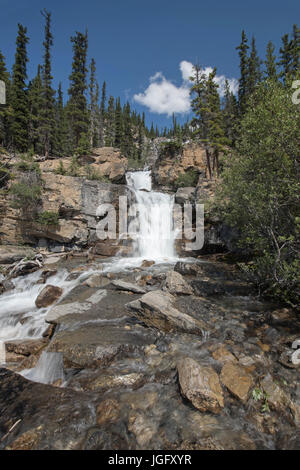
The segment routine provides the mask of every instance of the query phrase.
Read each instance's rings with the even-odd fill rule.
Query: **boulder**
[[[201,365],[192,358],[184,358],[178,362],[177,367],[180,387],[182,395],[188,399],[195,407],[202,412],[206,412],[209,411],[213,413],[218,414],[224,406],[224,398],[218,375],[211,367]]]
[[[120,406],[118,401],[114,399],[104,399],[98,406],[96,410],[97,418],[97,423],[100,427],[101,426],[107,423],[112,423],[118,420],[120,413]]]
[[[203,335],[203,331],[208,327],[205,323],[190,316],[180,311],[173,306],[175,302],[175,297],[169,293],[160,290],[156,290],[145,294],[139,299],[127,304],[129,310],[133,311],[136,316],[146,324],[166,332],[174,330]]]
[[[149,260],[143,260],[142,264],[141,265],[142,268],[145,268],[150,267],[155,264],[155,261]]]
[[[254,380],[252,376],[247,372],[245,368],[230,361],[231,362],[226,362],[222,369],[220,377],[221,381],[234,396],[243,402],[247,401],[250,389],[254,386]]]
[[[192,201],[195,195],[195,188],[193,187],[183,187],[178,189],[175,195],[175,202],[178,204],[183,204],[188,203]]]
[[[185,295],[189,295],[193,293],[193,291],[190,285],[185,280],[181,274],[175,271],[169,271],[166,276],[163,287],[164,290],[168,290],[171,294]]]
[[[119,279],[111,281],[113,282],[111,283],[119,290],[127,291],[139,294],[145,294],[146,292],[146,290],[139,286],[138,285],[126,282]]]
[[[50,285],[46,285],[42,290],[38,296],[35,301],[35,303],[38,308],[43,308],[47,307],[51,305],[62,295],[63,291],[63,289],[57,286]]]
[[[47,343],[47,339],[38,339],[34,340],[19,340],[9,341],[5,343],[6,351],[6,352],[24,356],[28,356],[32,354],[36,354],[37,353],[43,349]]]

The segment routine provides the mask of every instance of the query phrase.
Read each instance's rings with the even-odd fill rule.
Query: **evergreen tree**
[[[278,79],[276,63],[276,57],[274,54],[275,47],[271,41],[269,41],[267,45],[266,54],[265,67],[266,69],[265,74],[268,79],[272,80],[276,80]]]
[[[40,122],[41,112],[43,104],[43,98],[42,93],[43,91],[41,73],[41,66],[39,65],[36,77],[29,83],[28,92],[29,114],[29,144],[31,149],[35,152],[41,152],[42,148],[40,134]]]
[[[289,77],[292,71],[292,59],[293,61],[291,50],[291,43],[289,40],[289,36],[290,35],[286,34],[282,37],[282,46],[280,49],[280,59],[279,64],[282,68],[282,72],[281,72],[280,76],[284,78]]]
[[[100,145],[103,146],[104,146],[105,138],[104,134],[105,126],[105,120],[106,96],[106,82],[104,81],[103,83],[101,96],[100,111],[100,137],[99,135]]]
[[[6,91],[6,105],[2,107],[0,106],[0,145],[3,146],[7,145],[8,135],[9,110],[9,105],[10,77],[5,64],[5,59],[0,50],[0,80],[5,83]]]
[[[300,30],[296,24],[294,24],[293,27],[293,34],[290,46],[291,54],[291,66],[293,77],[294,78],[299,75],[300,69]]]
[[[118,148],[120,148],[122,141],[123,134],[122,117],[122,110],[120,102],[120,98],[119,97],[116,101],[115,116],[115,134],[114,145]]]
[[[237,118],[238,112],[238,107],[236,98],[230,89],[229,83],[226,78],[225,84],[224,107],[223,106],[224,124],[225,135],[228,140],[230,145],[234,145],[236,135],[235,128],[235,123]]]
[[[69,153],[70,151],[67,138],[68,136],[68,130],[66,118],[66,114],[63,102],[63,96],[62,87],[60,81],[57,93],[56,112],[56,122],[55,143],[54,147],[55,151],[55,154],[59,156],[63,156]]]
[[[134,158],[135,156],[135,148],[133,140],[132,129],[131,115],[130,110],[130,106],[128,102],[127,102],[124,107],[123,116],[123,131],[121,143],[121,146],[120,146],[122,154],[123,154],[128,158]]]
[[[241,42],[240,45],[236,48],[239,52],[240,62],[240,70],[239,89],[238,93],[239,103],[239,108],[240,114],[244,112],[246,108],[246,104],[249,92],[249,64],[248,51],[249,47],[247,43],[248,42],[244,29],[242,32]]]
[[[53,145],[55,126],[55,111],[54,106],[55,102],[54,97],[55,93],[52,87],[51,60],[51,47],[53,44],[53,37],[51,31],[51,13],[46,10],[42,10],[42,15],[45,19],[45,36],[43,44],[44,48],[44,63],[42,71],[42,85],[43,87],[42,98],[41,119],[40,128],[41,137],[44,153],[47,159]]]
[[[90,66],[90,81],[89,85],[90,97],[90,146],[93,147],[97,146],[98,141],[97,122],[97,106],[98,96],[97,98],[98,90],[98,85],[95,77],[96,69],[96,64],[94,59],[92,58]]]
[[[87,146],[86,151],[88,150],[89,144],[89,115],[87,107],[86,91],[87,89],[87,70],[86,66],[88,42],[87,33],[76,32],[75,36],[71,37],[71,41],[73,46],[73,53],[72,72],[70,76],[70,86],[68,92],[70,98],[67,106],[69,123],[70,127],[73,150],[77,152],[82,151],[82,145]]]
[[[106,130],[105,145],[108,146],[113,146],[115,141],[115,114],[114,99],[111,95],[108,101],[107,117],[106,122]]]
[[[27,64],[28,60],[27,53],[27,44],[29,40],[27,36],[27,28],[20,24],[18,24],[18,33],[16,41],[16,48],[15,61],[13,67],[12,79],[11,98],[12,112],[10,130],[10,137],[13,148],[18,151],[23,152],[27,151],[28,147],[28,128],[29,114],[28,99],[26,87],[27,73]]]
[[[261,73],[260,69],[261,61],[258,56],[256,46],[255,39],[253,36],[251,44],[251,50],[250,55],[248,61],[248,89],[247,91],[249,95],[254,92],[255,88],[260,81],[261,79]]]

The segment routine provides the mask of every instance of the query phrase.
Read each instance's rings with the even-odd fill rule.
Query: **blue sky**
[[[160,126],[172,124],[166,111],[179,110],[178,116],[184,120],[190,115],[186,110],[186,83],[182,80],[189,69],[189,63],[199,62],[203,67],[217,67],[217,75],[238,79],[238,57],[235,48],[239,43],[241,31],[244,27],[249,38],[255,35],[259,52],[263,57],[267,41],[272,40],[278,49],[282,35],[292,30],[293,23],[300,23],[300,2],[296,0],[252,0],[248,2],[239,0],[183,0],[108,0],[104,1],[80,0],[0,0],[1,12],[0,49],[5,56],[9,67],[14,63],[15,41],[18,21],[27,26],[30,39],[28,49],[30,60],[28,67],[29,77],[33,76],[42,57],[43,21],[39,11],[45,7],[52,12],[54,41],[53,60],[54,87],[62,80],[64,91],[68,89],[68,77],[71,70],[72,52],[69,38],[76,30],[83,31],[88,27],[89,39],[89,58],[94,57],[97,64],[97,73],[100,84],[106,79],[109,94],[121,97],[122,102],[127,98],[138,111],[145,111],[148,124],[152,120]],[[152,76],[152,87],[149,81]]]

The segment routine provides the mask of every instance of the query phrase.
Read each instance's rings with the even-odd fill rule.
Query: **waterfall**
[[[63,383],[65,379],[64,375],[63,362],[63,357],[62,353],[56,352],[49,352],[43,351],[36,366],[31,369],[26,369],[21,372],[21,375],[30,380],[46,384],[51,384],[59,380]]]
[[[173,216],[174,196],[158,192],[152,191],[151,171],[138,171],[136,172],[128,172],[126,178],[128,187],[133,191],[134,196],[137,207],[137,213],[135,218],[129,226],[129,232],[131,232],[133,227],[138,229],[134,242],[134,256],[156,261],[167,261],[176,257],[175,247],[175,235],[173,225]]]

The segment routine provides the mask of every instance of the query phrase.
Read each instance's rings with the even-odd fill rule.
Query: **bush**
[[[80,176],[80,167],[77,156],[73,156],[71,162],[71,163],[67,171],[67,173],[69,176],[73,176],[75,177]]]
[[[105,176],[99,174],[99,172],[94,168],[87,164],[85,168],[85,175],[88,180],[95,180],[103,182],[110,182],[109,178]]]
[[[175,188],[186,187],[193,187],[197,185],[198,179],[198,174],[195,170],[191,169],[185,172],[180,174],[174,183]]]
[[[252,96],[248,109],[240,124],[240,129],[236,144],[236,150],[227,162],[222,177],[223,181],[217,196],[218,206],[221,214],[228,224],[237,229],[240,234],[239,245],[252,254],[253,259],[250,265],[242,265],[249,277],[257,286],[261,294],[274,297],[295,306],[300,305],[300,169],[299,152],[300,130],[300,108],[292,103],[289,90],[279,83],[263,83]]]
[[[59,214],[56,212],[49,211],[45,211],[39,214],[38,215],[36,221],[40,224],[44,226],[57,226],[59,223]]]
[[[12,203],[13,207],[21,209],[27,218],[34,219],[38,207],[40,202],[41,194],[41,186],[42,182],[39,173],[32,171],[23,174],[21,179],[16,183],[11,186],[10,191],[12,195],[13,201]]]
[[[170,141],[161,143],[161,150],[163,153],[167,153],[174,157],[179,154],[181,154],[183,149],[183,145],[181,141],[177,140],[172,140]]]
[[[59,166],[55,171],[55,173],[59,175],[66,175],[67,171],[64,167],[63,162],[61,161],[59,162]]]

